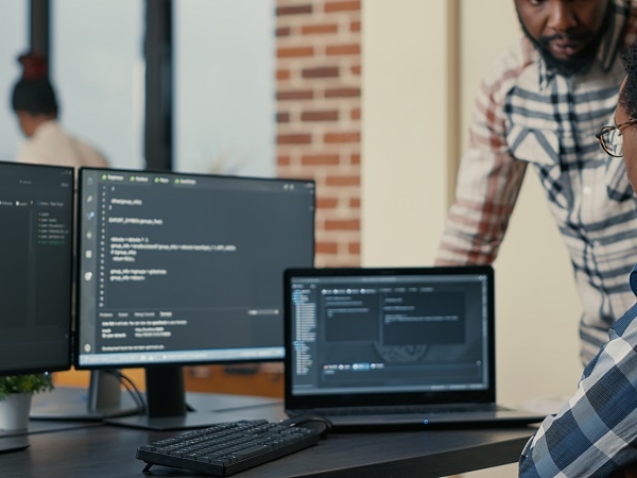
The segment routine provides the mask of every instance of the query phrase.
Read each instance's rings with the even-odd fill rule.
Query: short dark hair
[[[626,72],[626,77],[619,98],[619,102],[626,110],[629,115],[633,118],[637,118],[637,42],[634,42],[622,52],[622,59]]]
[[[48,78],[48,69],[46,59],[40,55],[30,53],[19,56],[18,61],[23,65],[23,72],[22,76],[14,86],[12,96],[12,107],[15,112],[24,111],[33,115],[38,115],[43,114],[57,117],[58,113],[58,105],[54,89]]]

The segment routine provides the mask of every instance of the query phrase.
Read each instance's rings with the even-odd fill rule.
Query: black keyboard
[[[186,433],[138,447],[136,458],[146,462],[145,473],[153,464],[183,468],[203,473],[219,476],[227,476],[303,449],[317,443],[325,431],[323,427],[297,425],[292,427],[288,422],[271,423],[266,420],[252,420],[219,424],[214,426]]]

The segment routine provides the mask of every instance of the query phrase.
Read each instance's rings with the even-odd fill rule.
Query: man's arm
[[[523,478],[560,476],[567,477],[609,477],[623,471],[628,478],[634,470],[628,466],[637,462],[637,304],[616,322],[610,332],[611,339],[585,369],[576,393],[558,414],[546,418],[537,432],[526,445],[519,462],[519,476]]]
[[[505,138],[505,118],[503,108],[504,94],[510,82],[510,69],[497,78],[483,81],[477,96],[471,125],[469,149],[462,158],[456,188],[456,198],[448,213],[446,228],[435,260],[438,265],[477,264],[491,263],[495,258],[504,235],[523,180],[526,163],[515,159],[510,155]]]

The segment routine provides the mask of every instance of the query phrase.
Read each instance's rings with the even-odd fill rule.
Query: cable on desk
[[[106,369],[105,372],[115,376],[126,389],[131,396],[136,405],[140,410],[140,414],[145,414],[146,410],[146,406],[145,401],[143,395],[136,386],[134,382],[127,376],[122,373],[116,369]]]

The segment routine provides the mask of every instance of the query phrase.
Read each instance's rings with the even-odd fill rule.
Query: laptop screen
[[[286,271],[286,315],[287,375],[293,396],[377,394],[399,395],[416,393],[431,396],[437,393],[493,390],[493,270],[489,267],[462,267],[457,268],[389,269],[323,269]]]

